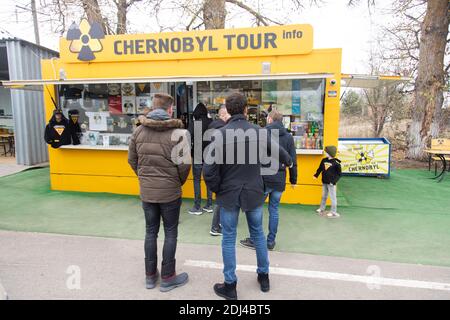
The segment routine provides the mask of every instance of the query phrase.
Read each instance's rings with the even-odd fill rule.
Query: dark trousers
[[[203,166],[202,164],[194,164],[193,163],[192,168],[194,187],[194,204],[197,209],[201,209],[201,178]],[[212,193],[207,186],[207,206],[211,206],[212,204]]]
[[[220,208],[218,205],[214,205],[213,214],[213,216],[211,228],[212,229],[218,230],[220,227]]]
[[[161,270],[161,276],[164,278],[169,277],[175,274],[176,261],[175,256],[177,243],[178,227],[181,203],[181,198],[167,203],[153,203],[143,202],[142,204],[144,211],[146,223],[145,252],[145,267],[147,276],[155,273],[157,269],[157,239],[160,226],[160,222],[162,217],[165,237],[164,240],[162,265]]]

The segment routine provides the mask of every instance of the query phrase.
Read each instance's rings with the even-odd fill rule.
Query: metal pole
[[[36,4],[35,0],[31,0],[31,5],[33,20],[34,25],[35,41],[37,45],[40,45],[39,31],[38,26],[37,13],[36,8]]]

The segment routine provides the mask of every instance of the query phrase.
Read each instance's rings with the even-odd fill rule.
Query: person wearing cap
[[[58,148],[63,145],[70,145],[72,141],[71,132],[69,128],[69,122],[67,118],[63,114],[61,109],[55,109],[51,118],[45,129],[44,138],[47,144],[50,144],[52,148]]]
[[[322,180],[323,186],[322,197],[320,207],[316,211],[319,215],[324,216],[328,218],[337,218],[340,216],[337,212],[336,186],[341,176],[341,169],[340,160],[336,158],[337,150],[336,146],[325,146],[325,151],[326,157],[322,159],[322,160],[314,176],[317,179],[320,174],[322,174]],[[325,211],[328,195],[330,196],[331,204],[331,211],[327,213]]]

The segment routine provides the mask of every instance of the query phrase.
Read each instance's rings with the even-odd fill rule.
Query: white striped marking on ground
[[[368,276],[340,273],[328,272],[307,270],[275,267],[270,267],[270,274],[293,276],[307,278],[312,278],[330,280],[336,280],[353,282],[357,282],[374,285],[381,285],[422,289],[450,291],[450,284],[446,283],[432,282],[416,280],[402,279],[388,278],[373,276]],[[186,260],[184,265],[194,267],[214,269],[223,269],[223,264],[210,261],[190,260]],[[255,272],[257,266],[249,265],[237,265],[236,270],[248,272]]]

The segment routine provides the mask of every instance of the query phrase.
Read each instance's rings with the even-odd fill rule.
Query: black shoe
[[[186,273],[181,273],[181,274],[171,277],[167,279],[163,279],[161,280],[160,289],[161,292],[166,292],[178,287],[185,285],[188,281],[188,274]]]
[[[259,273],[257,278],[260,285],[261,291],[263,292],[267,292],[270,290],[270,286],[269,275],[265,273]]]
[[[244,247],[255,250],[255,247],[253,242],[250,238],[246,238],[246,239],[240,241],[240,244]]]
[[[215,236],[222,236],[222,231],[220,227],[219,228],[215,229],[217,228],[211,228],[210,233],[210,235]]]
[[[213,211],[213,207],[210,205],[206,205],[208,206],[205,206],[201,209],[204,211],[208,213],[212,213]]]
[[[273,250],[274,250],[276,242],[274,241],[270,243],[268,241],[267,246],[268,250],[272,251]]]
[[[188,213],[192,215],[202,215],[203,213],[202,209],[200,207],[196,207],[194,206],[193,208],[189,209]]]
[[[232,283],[228,285],[225,281],[224,283],[218,283],[214,285],[214,290],[217,295],[228,300],[237,300],[237,293],[236,288],[237,282]]]
[[[159,273],[158,270],[152,275],[146,275],[146,287],[147,289],[151,289],[155,288],[159,277]]]

